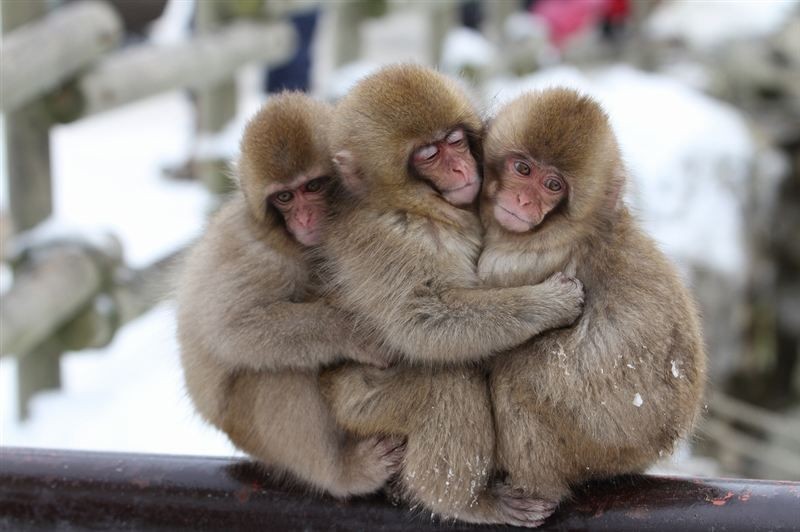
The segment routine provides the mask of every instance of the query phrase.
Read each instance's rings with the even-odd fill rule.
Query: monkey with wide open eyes
[[[688,434],[698,413],[704,384],[706,360],[697,311],[678,274],[653,241],[638,228],[621,198],[626,175],[615,136],[603,110],[595,101],[569,89],[552,89],[523,95],[505,106],[490,125],[485,142],[485,183],[481,201],[481,217],[486,228],[485,247],[479,261],[479,274],[490,286],[507,287],[539,282],[558,271],[566,271],[583,281],[587,293],[584,313],[573,326],[547,332],[490,361],[490,385],[497,435],[497,467],[506,473],[509,488],[546,501],[558,502],[568,495],[571,486],[593,478],[641,471],[671,450],[678,439]]]
[[[187,390],[198,411],[207,421],[227,433],[233,443],[257,459],[313,487],[339,497],[373,492],[383,486],[398,468],[402,450],[401,440],[382,437],[360,438],[344,433],[336,424],[318,389],[318,370],[346,357],[382,365],[379,349],[357,341],[347,318],[320,298],[318,268],[306,252],[318,243],[335,187],[327,134],[332,108],[298,93],[286,93],[271,98],[245,129],[238,164],[239,192],[219,210],[187,259],[178,291],[178,335]]]
[[[362,435],[399,434],[408,436],[400,484],[406,498],[442,516],[473,522],[523,524],[539,521],[543,509],[540,502],[488,487],[494,452],[494,429],[485,374],[477,364],[550,328],[570,324],[581,311],[583,295],[580,285],[559,274],[534,286],[485,289],[476,274],[482,231],[474,204],[480,185],[479,163],[482,122],[463,91],[454,82],[432,70],[416,65],[391,66],[361,80],[337,106],[330,140],[343,181],[359,192],[337,208],[323,238],[322,250],[328,264],[336,303],[357,316],[359,332],[380,341],[400,355],[401,365],[382,373],[351,365],[322,374],[322,387],[341,426]]]

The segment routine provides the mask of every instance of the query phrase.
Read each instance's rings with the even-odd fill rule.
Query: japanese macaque
[[[331,143],[342,178],[359,193],[341,204],[326,228],[322,249],[329,264],[335,302],[356,315],[360,333],[382,342],[401,357],[401,365],[384,373],[350,365],[322,375],[322,388],[342,426],[361,435],[400,434],[408,436],[400,483],[405,497],[439,515],[473,522],[520,524],[538,522],[549,507],[507,491],[488,489],[495,444],[491,410],[484,372],[474,364],[548,329],[572,323],[581,311],[583,296],[581,285],[560,273],[536,285],[489,289],[482,287],[476,273],[482,232],[474,202],[479,191],[481,121],[463,91],[450,79],[422,66],[390,66],[360,81],[338,105],[333,122]]]
[[[238,173],[240,190],[212,219],[206,232],[188,257],[178,291],[178,333],[187,390],[198,411],[207,421],[227,433],[233,443],[257,459],[315,488],[339,497],[373,492],[383,486],[397,469],[402,452],[401,440],[382,437],[358,438],[345,434],[336,424],[318,390],[318,370],[345,357],[381,365],[386,363],[379,349],[355,340],[349,320],[319,297],[319,270],[306,251],[318,243],[335,185],[327,132],[332,109],[297,92],[274,96],[249,123],[242,139]]]
[[[617,142],[604,112],[596,102],[569,89],[553,89],[521,96],[504,107],[491,124],[485,142],[485,183],[481,199],[481,217],[486,228],[485,247],[479,261],[479,276],[491,286],[510,287],[538,282],[561,270],[583,281],[586,291],[585,311],[573,326],[550,331],[490,361],[490,388],[497,434],[497,468],[505,473],[509,490],[556,503],[569,494],[570,486],[588,479],[644,470],[689,433],[700,408],[706,362],[697,311],[673,266],[637,226],[621,198],[626,177]]]

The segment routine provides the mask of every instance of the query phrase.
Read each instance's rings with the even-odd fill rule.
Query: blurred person
[[[530,13],[544,21],[546,26],[549,30],[550,40],[557,48],[562,48],[573,38],[599,25],[604,37],[611,39],[619,35],[630,13],[630,0],[534,0],[529,2],[528,9]]]
[[[264,86],[267,93],[274,93],[286,90],[295,90],[308,92],[310,87],[312,60],[312,46],[318,23],[320,11],[319,2],[311,0],[293,0],[275,1],[267,0],[265,8],[271,18],[285,18],[293,25],[297,33],[297,49],[294,55],[284,63],[266,70]]]

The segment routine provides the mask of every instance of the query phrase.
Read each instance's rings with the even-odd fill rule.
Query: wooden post
[[[430,60],[432,65],[439,65],[442,58],[443,44],[448,32],[455,25],[457,16],[456,8],[458,4],[453,0],[433,3],[429,8],[430,26],[429,40]]]
[[[522,10],[522,2],[519,0],[494,0],[481,3],[481,8],[483,11],[483,32],[489,40],[498,45],[502,46],[505,40],[504,26],[506,21],[509,16],[519,10]]]
[[[196,91],[196,116],[197,132],[200,136],[217,134],[235,117],[237,106],[237,89],[235,77],[210,88]],[[231,185],[226,173],[227,167],[226,161],[211,159],[197,160],[197,169],[201,180],[211,192],[222,194],[229,191]],[[205,0],[196,3],[196,33],[201,35],[213,32],[221,26],[223,2],[219,0]]]
[[[48,98],[49,108],[57,120],[66,120],[96,114],[167,91],[186,88],[198,91],[212,88],[232,78],[240,67],[250,63],[273,64],[284,60],[293,52],[295,44],[295,32],[287,23],[261,23],[238,21],[227,25],[218,31],[198,37],[182,43],[164,46],[151,44],[134,45],[108,55],[76,79],[71,86],[60,91],[57,98]]]
[[[50,161],[49,131],[51,124],[41,100],[23,106],[5,116],[6,153],[8,176],[9,207],[14,228],[17,232],[30,229],[48,217],[52,211],[52,191]],[[58,387],[60,382],[59,353],[50,346],[43,345],[30,349],[26,354],[26,361],[17,365],[17,375],[20,417],[27,415],[27,402],[36,391]],[[29,0],[24,2],[2,2],[2,34],[7,34],[15,28],[37,19],[46,13],[48,2],[44,0]]]
[[[334,67],[337,68],[357,60],[360,55],[361,40],[360,35],[360,27],[365,17],[363,2],[351,0],[340,0],[333,5],[334,31],[333,42],[334,50]]]

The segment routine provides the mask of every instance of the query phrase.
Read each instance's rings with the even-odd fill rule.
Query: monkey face
[[[415,173],[427,181],[450,203],[457,206],[470,205],[475,199],[480,189],[480,180],[476,161],[471,152],[465,131],[461,128],[457,128],[450,131],[434,142],[420,146],[414,150],[411,156],[410,165]]]
[[[269,190],[267,205],[277,210],[283,218],[286,230],[303,246],[314,246],[320,243],[322,224],[327,214],[327,192],[332,180],[328,176],[312,174],[300,176],[286,185],[277,185]]]
[[[527,156],[516,154],[507,157],[499,177],[497,186],[493,187],[493,215],[496,221],[508,231],[520,233],[530,231],[539,225],[551,211],[559,205],[567,195],[568,186],[566,181],[556,168],[541,163]]]

